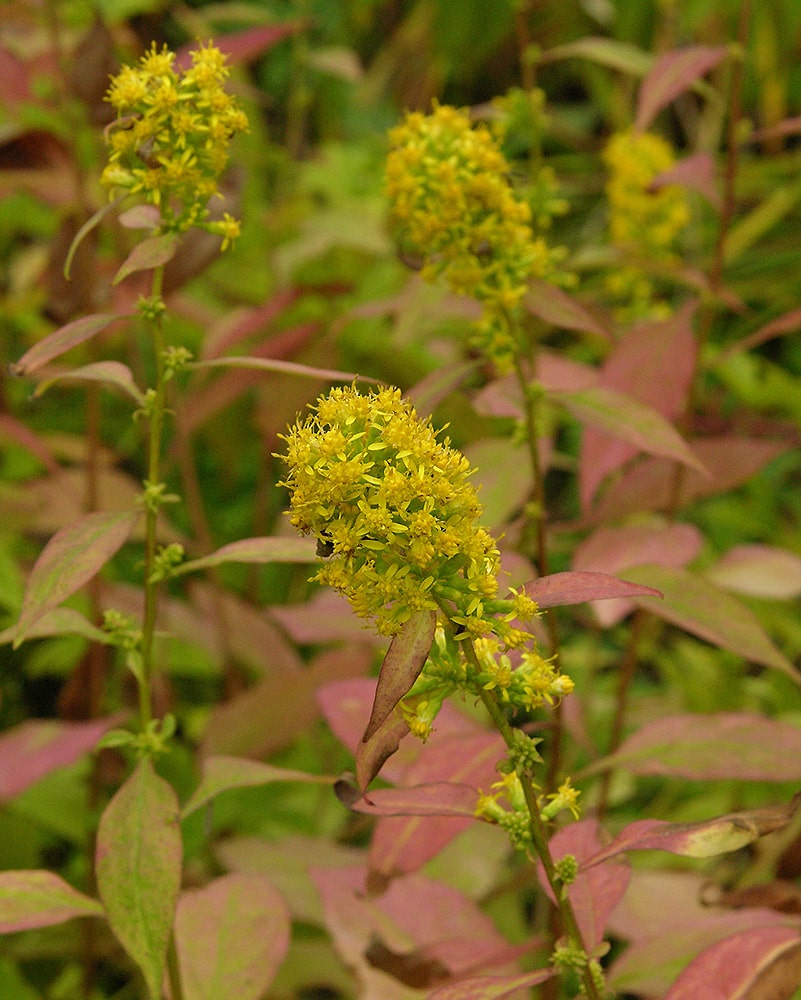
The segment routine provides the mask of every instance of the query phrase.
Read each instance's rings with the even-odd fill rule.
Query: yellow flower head
[[[247,130],[247,118],[223,87],[228,74],[224,55],[212,45],[203,46],[190,53],[192,64],[185,72],[174,69],[175,55],[165,47],[160,52],[154,43],[135,67],[126,66],[112,79],[105,99],[115,108],[118,118],[109,135],[110,159],[100,179],[109,190],[121,188],[160,208],[162,232],[182,232],[196,224],[222,235],[225,248],[238,234],[238,223],[228,215],[220,222],[206,222],[208,200],[218,192],[217,182],[228,161],[228,147],[234,134]]]

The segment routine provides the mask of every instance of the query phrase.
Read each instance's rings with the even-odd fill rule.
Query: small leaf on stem
[[[10,933],[53,925],[80,916],[103,916],[103,909],[99,902],[75,890],[56,874],[42,870],[17,870],[0,872],[0,934]]]

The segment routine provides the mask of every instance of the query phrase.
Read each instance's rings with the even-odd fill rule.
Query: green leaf
[[[114,286],[131,274],[139,271],[153,269],[164,265],[174,257],[180,242],[179,236],[174,233],[166,233],[144,239],[141,243],[137,244],[117,272],[113,280]]]
[[[651,54],[628,43],[598,36],[581,38],[569,43],[553,47],[542,54],[539,61],[545,63],[575,57],[585,58],[604,66],[636,76],[644,76],[652,67],[654,58]]]
[[[73,347],[91,338],[119,319],[129,318],[125,316],[109,314],[98,314],[83,317],[62,327],[40,341],[31,348],[15,363],[10,365],[9,369],[12,375],[23,376],[32,374],[48,362],[69,350]]]
[[[103,909],[99,902],[75,890],[56,874],[42,870],[0,871],[0,933],[8,933],[58,924],[78,916],[103,916]]]
[[[48,542],[33,567],[26,590],[14,642],[15,647],[19,646],[27,636],[31,626],[47,612],[56,607],[93,577],[128,539],[139,516],[138,511],[92,512],[56,533]]]
[[[59,635],[77,635],[94,642],[105,644],[113,644],[113,639],[110,634],[95,626],[82,614],[73,608],[65,607],[57,607],[40,616],[26,632],[26,639],[49,637]],[[14,642],[17,636],[17,625],[0,631],[0,645]]]
[[[689,466],[703,473],[704,467],[675,429],[658,411],[637,401],[633,397],[602,386],[593,386],[578,391],[549,393],[548,397],[565,408],[580,422],[621,439],[648,454],[668,458]]]
[[[33,394],[35,398],[42,396],[54,383],[62,381],[95,381],[118,388],[133,399],[140,407],[144,402],[144,395],[134,381],[132,373],[128,366],[116,361],[103,361],[90,364],[71,371],[64,372],[44,380],[38,384]]]
[[[190,363],[187,367],[195,369],[220,368],[238,368],[268,372],[275,372],[296,375],[308,378],[336,381],[351,382],[356,379],[370,383],[376,383],[377,379],[337,370],[318,368],[294,362],[245,356],[226,357]]]
[[[314,542],[308,538],[256,537],[236,541],[228,544],[206,556],[180,564],[171,573],[175,576],[228,563],[311,563],[317,560]]]
[[[172,787],[155,773],[149,759],[143,759],[109,803],[102,815],[97,833],[96,870],[98,889],[112,930],[125,949],[141,968],[152,1000],[160,999],[167,951],[180,884],[182,851],[177,799]]]
[[[216,879],[203,888],[184,892],[179,901],[176,915],[175,934],[184,1000],[258,1000],[263,997],[288,949],[291,923],[288,907],[282,897],[265,876],[255,873],[232,873]]]
[[[235,788],[250,787],[281,781],[332,784],[337,780],[329,776],[311,774],[303,771],[283,768],[244,758],[221,755],[207,757],[204,762],[201,782],[184,806],[181,813],[182,818],[186,818],[221,793]]]

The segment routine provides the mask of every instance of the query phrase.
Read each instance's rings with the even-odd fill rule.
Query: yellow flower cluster
[[[462,611],[466,632],[480,634],[491,630],[499,560],[494,540],[478,522],[482,509],[469,479],[472,471],[466,458],[438,436],[428,421],[421,421],[397,388],[384,388],[362,396],[354,387],[339,387],[317,401],[313,416],[291,428],[286,438],[287,485],[291,495],[290,522],[302,532],[315,534],[326,561],[314,578],[343,593],[360,616],[375,619],[380,634],[395,634],[416,610],[437,609],[439,600],[451,601]]]
[[[486,690],[497,690],[502,700],[524,710],[529,711],[546,703],[553,706],[574,690],[574,683],[571,678],[559,672],[552,660],[545,659],[534,649],[524,649],[517,664],[513,666],[509,655],[504,653],[497,638],[488,636],[476,639],[474,647],[481,670],[475,681]]]
[[[676,261],[675,248],[677,239],[691,218],[685,190],[674,183],[654,187],[656,178],[675,164],[675,155],[669,143],[658,135],[630,130],[613,134],[603,153],[603,160],[609,171],[606,189],[610,212],[609,227],[611,243],[624,252],[643,262],[624,267],[608,279],[608,287],[614,296],[629,303],[628,316],[633,317],[652,315],[659,316],[668,311],[665,303],[654,301],[654,286],[643,265],[664,265]]]
[[[485,312],[477,325],[477,338],[482,348],[502,364],[516,349],[517,314],[530,278],[554,278],[559,255],[533,232],[531,207],[509,184],[510,167],[490,129],[482,125],[473,126],[467,111],[436,104],[431,114],[409,113],[401,124],[389,132],[391,146],[386,165],[386,192],[390,203],[393,228],[403,255],[420,260],[422,276],[427,280],[442,279],[452,292],[474,297],[482,303]]]
[[[530,815],[520,779],[515,771],[510,771],[491,786],[496,792],[479,796],[475,811],[476,817],[503,827],[507,832],[513,845],[520,850],[528,849],[532,841]],[[562,810],[568,810],[576,820],[580,815],[579,798],[580,792],[572,786],[568,777],[555,793],[538,797],[542,817],[552,821]]]
[[[217,181],[228,163],[228,147],[233,136],[248,129],[247,117],[223,87],[228,74],[224,56],[214,45],[202,46],[191,53],[192,66],[183,72],[174,70],[175,54],[165,47],[159,52],[154,42],[136,66],[126,66],[112,79],[106,98],[117,112],[117,121],[109,132],[110,156],[100,180],[110,190],[121,188],[160,208],[161,232],[183,232],[196,224],[223,237],[223,249],[239,235],[239,223],[226,213],[221,221],[207,221],[209,199],[218,193]]]

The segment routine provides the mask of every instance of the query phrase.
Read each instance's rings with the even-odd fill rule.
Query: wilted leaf
[[[12,363],[9,367],[11,374],[17,376],[31,375],[44,365],[74,347],[90,339],[118,320],[130,318],[122,315],[98,314],[80,318],[62,327],[38,342],[23,355],[16,363]]]
[[[196,369],[217,368],[240,368],[254,371],[275,372],[294,375],[318,380],[351,382],[357,379],[364,382],[373,383],[378,380],[365,376],[336,370],[317,368],[302,364],[277,359],[246,356],[239,357],[224,357],[189,363],[187,367]]]
[[[675,567],[653,565],[629,568],[625,573],[632,579],[657,588],[664,595],[662,600],[654,601],[646,597],[637,598],[637,602],[654,614],[717,646],[731,651],[747,660],[779,670],[797,683],[801,683],[801,677],[796,669],[767,636],[755,616],[747,606],[703,577]]]
[[[661,597],[660,591],[650,587],[617,578],[606,573],[571,571],[548,575],[527,583],[524,588],[527,594],[535,600],[540,608],[544,609],[558,606],[579,604],[590,601],[642,596]]]
[[[96,873],[99,893],[113,932],[128,953],[142,969],[152,1000],[160,1000],[166,955],[181,878],[182,845],[178,816],[178,802],[172,787],[156,774],[149,759],[143,759],[111,800],[101,816],[97,834]]]
[[[33,566],[24,597],[14,645],[18,646],[25,638],[29,629],[43,614],[59,605],[94,576],[128,539],[139,516],[137,511],[94,512],[57,532],[48,542]]]
[[[639,91],[635,127],[640,130],[648,129],[657,113],[677,97],[692,87],[695,83],[728,55],[729,49],[725,46],[694,46],[667,52],[659,56],[643,82]]]
[[[0,872],[0,934],[4,934],[53,925],[80,916],[103,916],[103,909],[99,902],[77,891],[56,874],[42,870],[16,870]]]
[[[117,284],[133,273],[144,270],[154,269],[164,265],[174,257],[180,243],[180,237],[175,233],[169,232],[147,238],[137,244],[120,267],[113,280],[113,284]]]
[[[232,873],[216,879],[201,889],[191,889],[181,893],[175,917],[175,938],[184,1000],[259,1000],[270,985],[289,945],[290,917],[286,903],[267,878],[261,875]]]
[[[796,994],[801,977],[801,943],[797,929],[788,927],[761,927],[747,930],[718,942],[696,957],[680,975],[666,995],[665,1000],[722,1000],[735,997],[739,1000],[788,1000]]]
[[[381,667],[372,711],[362,739],[362,743],[367,743],[389,717],[400,700],[407,694],[419,675],[429,655],[436,627],[437,615],[434,610],[428,609],[413,614],[393,637]]]
[[[275,782],[292,782],[333,784],[336,779],[325,775],[317,775],[298,770],[283,768],[249,759],[225,756],[210,756],[203,760],[201,781],[181,811],[181,817],[185,818],[223,792],[237,788],[258,786]]]
[[[790,599],[801,594],[801,557],[785,549],[764,545],[739,545],[731,549],[715,564],[704,571],[704,575],[723,588],[752,596],[764,598]]]
[[[311,563],[317,560],[314,541],[307,538],[285,537],[271,537],[267,536],[243,539],[227,544],[209,555],[181,564],[173,572],[175,576],[228,563],[246,563],[250,564],[273,563]]]
[[[590,765],[585,772],[592,773],[614,767],[621,767],[634,774],[676,776],[696,780],[801,781],[801,728],[786,722],[746,713],[721,713],[713,715],[675,715],[659,718],[642,727],[626,739],[614,754]]]
[[[65,381],[95,381],[117,388],[133,399],[141,407],[144,403],[144,395],[134,381],[132,373],[128,366],[116,361],[101,361],[55,375],[47,378],[38,383],[33,394],[34,398],[40,397],[55,383]]]
[[[100,738],[108,729],[120,722],[121,716],[117,715],[106,719],[83,722],[67,722],[52,720],[28,720],[0,734],[0,760],[3,764],[0,774],[0,801],[12,798],[54,770],[68,766],[93,749]]]

